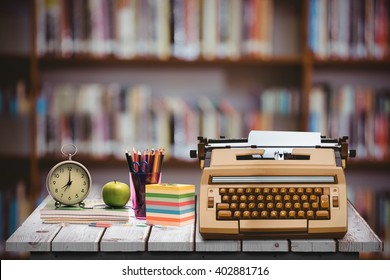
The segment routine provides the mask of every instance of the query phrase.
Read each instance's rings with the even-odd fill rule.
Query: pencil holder
[[[161,182],[161,173],[144,173],[130,172],[130,180],[131,202],[134,213],[136,218],[144,220],[146,219],[146,213],[145,192],[145,185],[150,184],[157,184]]]

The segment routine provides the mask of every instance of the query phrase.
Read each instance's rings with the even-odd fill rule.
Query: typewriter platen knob
[[[197,150],[190,150],[190,158],[197,158]]]

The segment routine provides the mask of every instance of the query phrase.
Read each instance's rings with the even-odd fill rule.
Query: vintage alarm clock
[[[77,152],[77,147],[74,145],[64,145],[61,149],[61,153],[68,157],[68,159],[57,164],[50,170],[47,176],[46,183],[47,189],[49,193],[55,200],[55,205],[57,208],[63,205],[74,205],[78,204],[81,208],[85,206],[84,201],[90,191],[92,183],[91,176],[87,168],[79,162],[72,160],[72,158]],[[72,146],[74,150],[73,153],[65,154],[64,149],[69,146]]]

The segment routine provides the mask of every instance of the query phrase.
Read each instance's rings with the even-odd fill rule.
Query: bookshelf
[[[312,88],[320,83],[336,88],[345,84],[373,86],[390,89],[389,34],[382,30],[373,32],[381,39],[368,38],[366,53],[334,53],[336,44],[346,44],[341,34],[326,33],[327,25],[326,21],[339,16],[335,10],[340,4],[344,10],[347,1],[332,1],[326,6],[324,1],[310,0],[276,1],[226,1],[218,7],[219,0],[209,1],[203,6],[201,1],[159,1],[161,6],[141,4],[141,1],[114,1],[118,10],[110,13],[109,20],[119,26],[118,40],[112,41],[112,30],[107,33],[96,32],[98,24],[89,26],[87,31],[71,29],[76,25],[87,26],[80,17],[74,19],[74,24],[60,28],[51,22],[52,32],[44,33],[45,0],[30,1],[25,0],[16,2],[6,1],[0,17],[2,26],[15,26],[15,33],[6,28],[0,28],[0,37],[9,39],[0,49],[0,85],[14,87],[19,79],[24,80],[30,108],[27,117],[16,122],[14,126],[25,142],[7,146],[11,140],[2,144],[0,164],[4,167],[9,161],[24,169],[23,179],[30,201],[37,201],[42,191],[44,173],[59,159],[51,154],[39,154],[39,140],[42,136],[39,129],[40,113],[36,105],[46,86],[56,87],[68,84],[76,87],[98,83],[107,88],[112,82],[124,88],[142,85],[148,86],[150,91],[163,99],[172,93],[177,98],[191,102],[198,96],[211,96],[209,102],[219,104],[226,99],[231,105],[240,100],[251,101],[254,95],[257,105],[270,89],[290,90],[298,99],[297,112],[280,118],[279,122],[291,118],[295,123],[288,128],[305,131],[310,129]],[[368,175],[379,170],[386,173],[390,165],[390,161],[387,157],[382,160],[361,158],[350,162],[349,166],[353,174],[366,170]],[[84,153],[79,160],[100,170],[108,165],[112,168],[122,168],[122,158],[112,155],[99,156]],[[80,5],[80,11],[99,9],[94,6],[83,7],[87,1],[56,1],[49,1],[52,6],[47,7],[52,18],[60,17],[62,4]],[[376,26],[389,25],[389,18],[380,13],[379,22],[373,20],[376,9],[383,10],[382,2],[390,9],[390,3],[385,0],[378,0],[376,6],[368,14],[368,30],[374,30]],[[136,23],[136,11],[145,10],[152,34],[147,32],[146,21],[139,19],[138,30],[127,31],[122,28],[128,20]],[[165,168],[172,170],[180,168],[196,169],[197,164],[172,157],[166,163]],[[260,7],[271,12],[262,17],[263,25],[270,27],[271,32],[264,29],[251,28],[251,22],[243,19],[259,16]],[[73,51],[69,31],[90,36],[90,42],[80,40]],[[181,10],[199,11],[203,16],[183,19]],[[15,173],[9,172],[9,187],[15,186],[20,178]],[[313,38],[315,32],[319,33],[324,47],[319,49]],[[378,183],[389,193],[390,188],[385,181],[389,178],[385,176]],[[360,29],[355,31],[355,44],[362,43]],[[128,3],[136,5],[139,10],[123,9]],[[110,1],[94,1],[105,9]],[[322,9],[326,9],[326,17],[314,17]],[[92,12],[92,19],[96,23],[101,15]],[[145,49],[145,41],[150,40],[153,47]],[[382,51],[371,48],[378,41]],[[175,20],[167,21],[162,15],[168,15]],[[187,30],[183,31],[184,19],[188,23]],[[242,116],[241,123],[248,123],[248,118]],[[15,153],[22,145],[23,154]],[[261,114],[262,109],[259,104],[256,113]],[[239,134],[234,136],[246,136],[242,129]],[[258,124],[251,124],[256,128],[265,128]],[[224,16],[224,12],[231,14],[231,19]],[[230,32],[224,25],[233,26]],[[277,101],[268,98],[264,103]],[[30,212],[34,207],[34,203],[29,204]],[[2,113],[2,120],[9,118]],[[281,129],[276,125],[269,129]],[[135,41],[134,34],[140,34]],[[205,6],[210,10],[205,14]],[[270,115],[278,114],[271,110]],[[216,11],[213,16],[209,11]],[[237,25],[243,27],[239,31]],[[207,42],[202,38],[210,38]],[[9,126],[9,122],[1,125]]]

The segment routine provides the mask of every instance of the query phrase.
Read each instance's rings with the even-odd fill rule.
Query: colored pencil
[[[113,224],[107,223],[103,223],[96,222],[92,223],[87,224],[92,227],[102,227],[106,228],[111,226]]]

